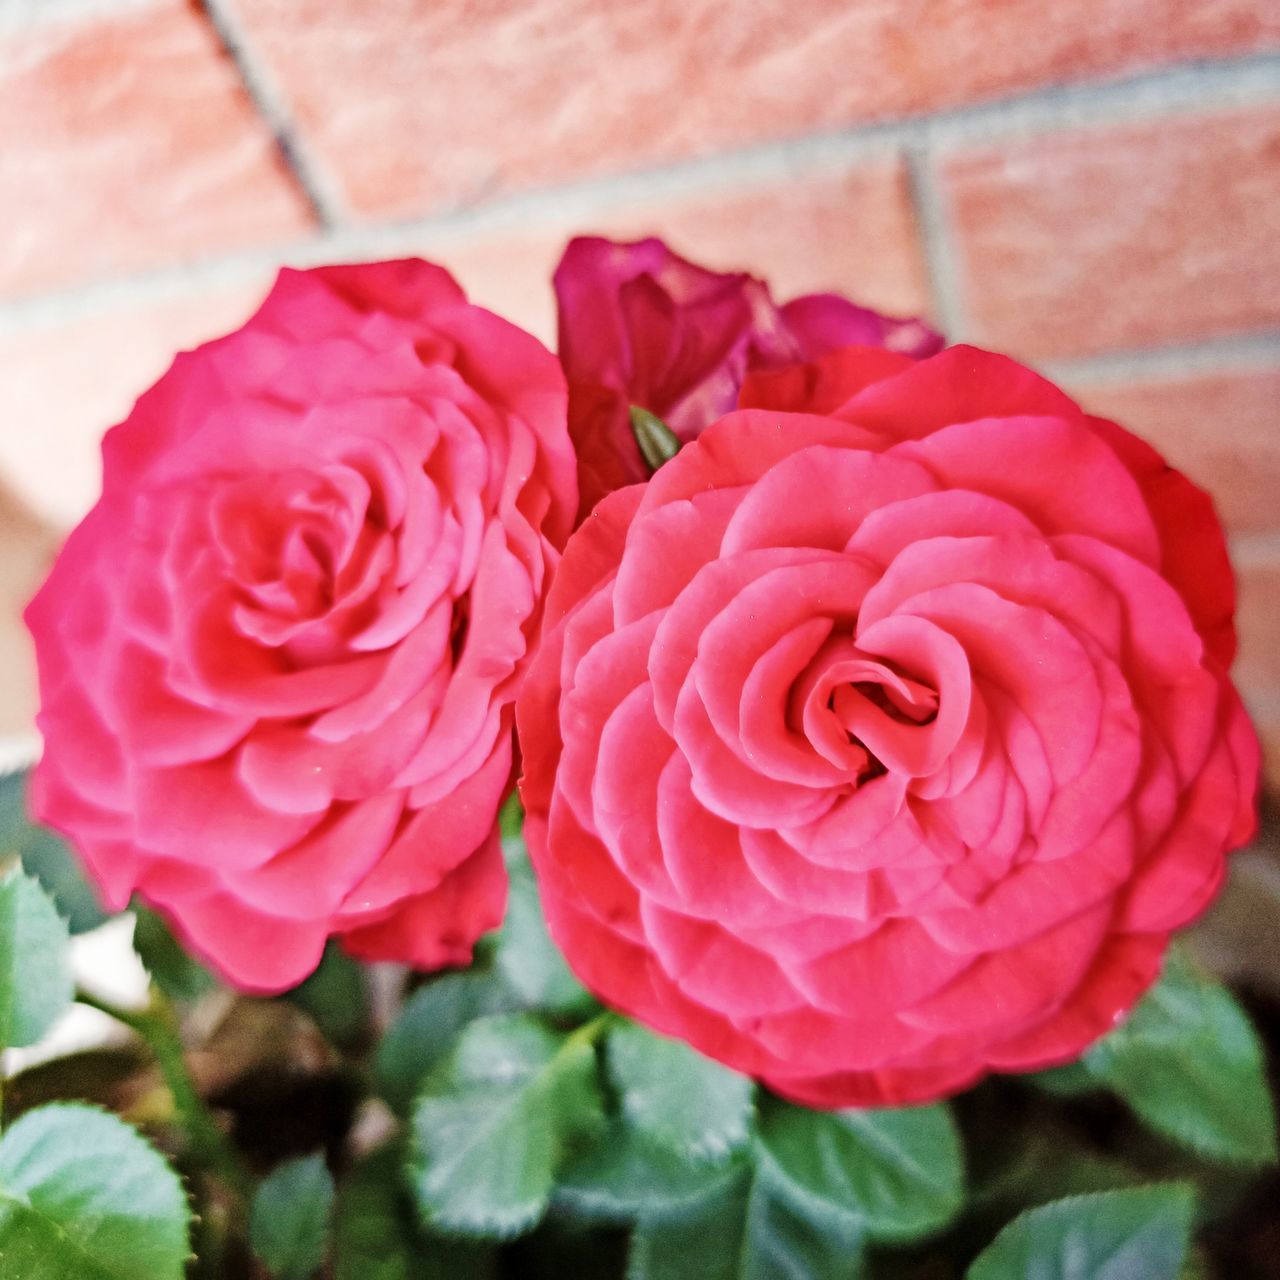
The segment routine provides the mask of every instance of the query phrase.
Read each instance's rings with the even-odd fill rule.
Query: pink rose
[[[649,473],[630,430],[629,407],[635,403],[660,417],[685,442],[735,406],[739,389],[747,372],[789,365],[853,343],[879,347],[921,358],[941,349],[942,338],[919,321],[889,319],[833,294],[808,295],[778,307],[764,282],[744,273],[715,273],[680,258],[656,237],[629,244],[582,236],[570,242],[555,274],[560,355],[570,386],[570,432],[578,452],[581,513],[584,517],[608,491],[649,478]]]
[[[1111,1028],[1156,976],[1169,936],[1212,900],[1229,852],[1253,833],[1259,746],[1225,671],[1233,653],[1231,574],[1221,532],[1207,497],[1119,426],[1089,417],[1050,383],[998,356],[958,346],[922,362],[860,348],[747,382],[744,409],[714,423],[651,479],[608,496],[571,538],[548,601],[542,644],[518,703],[526,831],[551,931],[578,976],[606,1002],[808,1105],[908,1104],[958,1091],[991,1070],[1026,1071],[1070,1060]]]
[[[72,536],[26,616],[38,649],[45,751],[33,788],[39,817],[69,836],[113,909],[136,891],[170,917],[187,942],[238,987],[269,992],[292,986],[312,969],[331,934],[356,954],[428,967],[466,962],[477,936],[501,922],[507,889],[494,821],[512,774],[512,705],[539,621],[544,590],[577,508],[573,458],[565,426],[565,387],[557,363],[535,339],[467,301],[447,272],[418,260],[284,272],[259,312],[238,332],[183,355],[104,442],[104,495]]]

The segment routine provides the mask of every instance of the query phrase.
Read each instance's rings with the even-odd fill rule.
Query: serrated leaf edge
[[[954,1220],[964,1207],[965,1195],[964,1150],[954,1118],[944,1104],[938,1104],[946,1118],[960,1157],[960,1184],[945,1215],[901,1227],[885,1224],[883,1219],[869,1214],[861,1208],[824,1196],[793,1179],[776,1159],[760,1137],[755,1138],[755,1162],[760,1166],[768,1165],[770,1175],[779,1187],[785,1187],[786,1195],[799,1212],[800,1205],[815,1206],[815,1216],[826,1214],[840,1219],[865,1234],[869,1241],[887,1243],[922,1240],[943,1230]],[[871,1143],[878,1150],[883,1151],[883,1144]],[[923,1168],[912,1160],[912,1166],[917,1169]],[[864,1137],[864,1131],[858,1129],[858,1137]],[[930,1178],[929,1185],[937,1186]]]
[[[447,1237],[460,1240],[483,1238],[506,1240],[518,1237],[538,1222],[545,1213],[551,1201],[551,1191],[530,1204],[528,1208],[508,1215],[493,1214],[464,1217],[452,1217],[432,1207],[419,1192],[420,1182],[426,1171],[424,1164],[411,1144],[405,1168],[414,1190],[413,1200],[423,1225]],[[533,1082],[526,1080],[511,1090],[511,1096],[507,1101],[513,1106],[519,1105],[528,1089],[534,1087]],[[497,1123],[494,1127],[500,1128],[506,1123],[504,1110],[494,1112],[485,1128]],[[500,1087],[486,1086],[473,1091],[492,1095],[499,1092]],[[432,1097],[424,1092],[415,1103],[415,1113],[419,1103]]]
[[[1002,1227],[983,1249],[966,1270],[966,1278],[974,1265],[996,1246],[999,1241],[1030,1218],[1050,1216],[1049,1211],[1058,1211],[1072,1205],[1145,1195],[1157,1190],[1168,1190],[1182,1193],[1189,1200],[1193,1215],[1196,1201],[1195,1185],[1187,1181],[1174,1179],[1097,1192],[1079,1193],[1061,1197],[1024,1209]]]
[[[1198,1155],[1243,1168],[1259,1168],[1276,1163],[1280,1158],[1280,1138],[1276,1133],[1277,1117],[1268,1077],[1265,1047],[1252,1019],[1228,986],[1204,971],[1179,949],[1171,951],[1160,979],[1146,992],[1142,1001],[1159,1000],[1162,984],[1168,981],[1171,973],[1180,972],[1184,979],[1207,989],[1210,994],[1223,998],[1234,1016],[1238,1018],[1244,1035],[1252,1051],[1250,1065],[1257,1069],[1268,1105],[1265,1154],[1211,1141],[1206,1142],[1189,1128],[1166,1122],[1166,1118],[1155,1114],[1141,1101],[1136,1101],[1108,1064],[1116,1050],[1108,1042],[1112,1036],[1105,1037],[1079,1060],[1087,1073],[1103,1088],[1114,1094],[1145,1125],[1158,1134]],[[1140,1008],[1140,1003],[1112,1034],[1134,1034],[1129,1025]]]
[[[192,1225],[201,1220],[194,1210],[194,1197],[189,1181],[145,1134],[120,1116],[106,1108],[93,1103],[78,1101],[55,1101],[35,1107],[19,1116],[0,1133],[0,1146],[12,1126],[28,1116],[56,1111],[64,1113],[90,1113],[108,1117],[128,1130],[134,1138],[152,1152],[174,1178],[182,1194],[182,1201],[185,1212],[183,1221],[187,1261],[196,1260],[192,1247]],[[134,1280],[134,1278],[103,1270],[96,1261],[84,1253],[82,1246],[74,1237],[69,1236],[60,1224],[44,1215],[40,1216],[62,1237],[106,1280]],[[27,1209],[38,1212],[28,1199],[11,1194],[0,1185],[0,1197],[21,1205]]]
[[[552,1201],[555,1190],[554,1180],[545,1195],[530,1203],[527,1210],[507,1215],[479,1215],[464,1219],[454,1218],[435,1209],[418,1194],[413,1197],[423,1224],[443,1235],[461,1239],[473,1238],[511,1239],[527,1231],[544,1216]],[[557,1045],[554,1053],[528,1076],[507,1085],[485,1082],[474,1087],[475,1092],[493,1094],[507,1088],[511,1090],[510,1105],[518,1106],[527,1101],[531,1094],[547,1093],[543,1106],[552,1107],[550,1097],[560,1076],[573,1068],[575,1061],[585,1062],[588,1054],[598,1075],[599,1061],[593,1042],[579,1038],[587,1028],[583,1027],[567,1036]],[[432,1083],[438,1086],[447,1080],[452,1064],[451,1054],[440,1065],[414,1103],[414,1112],[423,1102],[433,1099]],[[425,1172],[417,1150],[411,1145],[405,1169],[416,1190]],[[548,1117],[554,1143],[559,1146],[564,1135],[557,1133],[559,1119],[553,1114]],[[497,1016],[511,1018],[533,1018],[530,1013]],[[598,1077],[594,1083],[599,1094]]]
[[[656,1038],[656,1034],[636,1022],[619,1020],[610,1030],[605,1049],[605,1069],[607,1077],[619,1096],[622,1115],[629,1128],[645,1139],[682,1158],[717,1165],[727,1163],[731,1157],[745,1149],[754,1137],[758,1112],[756,1089],[752,1080],[684,1044],[684,1049],[747,1082],[746,1105],[736,1119],[736,1127],[722,1132],[719,1137],[708,1136],[703,1140],[676,1141],[670,1131],[648,1125],[634,1115],[636,1090],[628,1085],[615,1065],[613,1046],[620,1031],[624,1037],[636,1029]]]

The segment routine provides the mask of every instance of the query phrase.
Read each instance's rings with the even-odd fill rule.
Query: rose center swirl
[[[833,635],[803,670],[792,689],[786,714],[793,732],[801,733],[815,752],[847,775],[855,786],[888,772],[917,776],[933,771],[953,746],[962,724],[943,713],[941,690],[932,671],[920,678],[907,673],[891,660],[862,650],[852,635]]]

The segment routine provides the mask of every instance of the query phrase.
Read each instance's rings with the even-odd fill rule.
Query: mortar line
[[[677,160],[642,171],[592,177],[504,196],[483,205],[445,209],[414,218],[363,225],[341,224],[336,201],[296,143],[289,143],[325,226],[318,234],[88,283],[25,298],[0,300],[0,332],[81,315],[114,302],[173,296],[188,287],[241,280],[287,263],[299,266],[420,251],[447,252],[449,243],[463,243],[490,234],[564,224],[586,231],[594,218],[623,206],[788,181],[843,170],[863,160],[906,153],[933,156],[939,148],[963,141],[998,143],[1002,137],[1095,124],[1186,115],[1229,106],[1280,101],[1280,55],[1257,55],[1247,58],[1172,68],[1123,80],[1036,91],[994,103],[970,105],[929,116],[868,122],[796,138],[777,139],[707,156]],[[271,107],[265,76],[258,85],[267,111],[276,112],[277,137],[292,137],[284,106]],[[200,0],[214,9],[221,10],[225,0]],[[949,304],[960,310],[961,299],[953,295]]]
[[[1260,530],[1233,534],[1229,539],[1230,556],[1234,567],[1238,570],[1253,568],[1271,568],[1280,567],[1280,530]]]
[[[223,0],[198,0],[199,5],[227,56],[236,68],[245,91],[263,122],[271,132],[275,144],[322,232],[333,232],[343,223],[342,202],[336,183],[331,180],[302,138],[284,94],[270,70],[258,56],[232,5]]]
[[[89,20],[105,18],[115,18],[153,6],[156,0],[37,0],[36,4],[24,0],[0,0],[0,34],[7,35],[65,25],[69,26]]]
[[[951,229],[951,220],[937,178],[932,150],[910,143],[903,152],[909,196],[914,211],[930,292],[934,303],[936,327],[951,341],[960,341],[968,331],[967,310]]]
[[[1182,342],[1175,341],[1120,349],[1088,356],[1048,359],[1036,363],[1052,378],[1066,382],[1079,381],[1103,385],[1147,378],[1159,379],[1174,375],[1221,369],[1225,366],[1249,370],[1275,367],[1280,360],[1280,330],[1210,337]]]

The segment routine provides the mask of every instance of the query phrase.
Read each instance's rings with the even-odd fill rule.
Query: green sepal
[[[680,439],[661,418],[640,406],[632,405],[629,411],[629,419],[632,432],[646,465],[655,472],[665,463],[675,456],[681,447]]]

